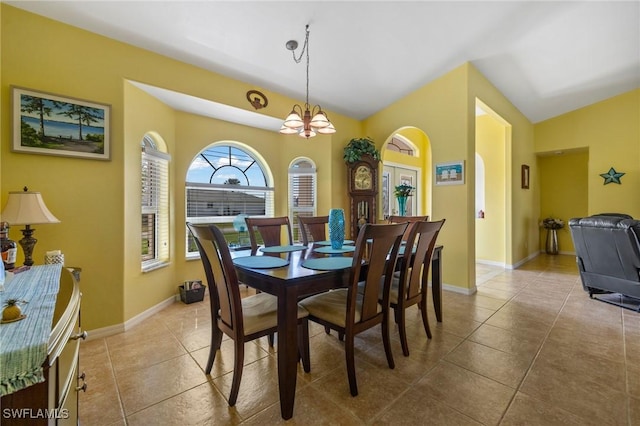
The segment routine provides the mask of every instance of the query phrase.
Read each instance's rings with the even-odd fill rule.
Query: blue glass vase
[[[405,196],[400,196],[398,197],[397,197],[399,208],[399,215],[402,216],[406,216],[406,207],[407,197]]]
[[[343,246],[345,234],[345,228],[344,209],[330,209],[329,214],[329,219],[328,223],[329,231],[329,237],[332,249],[339,249]]]

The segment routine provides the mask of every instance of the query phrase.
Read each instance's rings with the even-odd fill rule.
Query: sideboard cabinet
[[[1,402],[2,411],[0,415],[2,425],[78,425],[78,392],[86,390],[87,385],[84,381],[85,375],[79,372],[79,343],[86,338],[87,334],[81,330],[80,315],[81,294],[79,284],[80,268],[62,268],[60,275],[60,287],[55,299],[55,307],[53,313],[52,329],[48,339],[46,359],[42,365],[45,381],[30,386],[2,397]],[[23,281],[27,279],[31,270],[20,274],[25,274]],[[47,268],[51,265],[31,267],[34,268]],[[37,304],[38,300],[28,302]]]

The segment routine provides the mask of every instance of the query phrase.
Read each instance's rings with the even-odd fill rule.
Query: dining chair
[[[329,218],[328,216],[314,216],[308,217],[298,216],[298,221],[300,225],[300,231],[303,244],[307,245],[311,242],[326,241],[326,229]]]
[[[407,228],[403,237],[403,241],[407,241],[408,236],[411,231],[413,223],[417,222],[428,221],[429,217],[428,215],[418,216],[406,216],[392,215],[388,217],[388,223],[404,223],[408,222],[410,224]]]
[[[427,311],[428,273],[437,237],[445,221],[443,220],[432,222],[424,221],[412,223],[411,230],[404,247],[404,251],[399,257],[398,262],[401,271],[394,273],[389,296],[389,303],[394,312],[394,318],[398,328],[404,357],[409,355],[405,324],[406,309],[411,306],[419,304],[424,328],[428,339],[432,337],[428,322]],[[384,288],[381,288],[380,301],[384,296]]]
[[[200,254],[209,288],[212,322],[211,345],[205,373],[209,375],[212,369],[216,354],[220,348],[223,334],[229,336],[234,342],[235,356],[232,383],[228,406],[234,406],[237,398],[243,369],[245,343],[267,335],[273,335],[277,330],[277,297],[266,293],[260,293],[241,299],[236,273],[227,243],[221,230],[212,224],[186,224],[193,236]],[[308,318],[308,313],[304,308],[299,306],[298,311],[298,330],[299,352],[305,372],[310,372]]]
[[[345,356],[351,396],[358,396],[355,366],[354,341],[355,335],[380,324],[384,348],[389,368],[393,369],[395,366],[391,350],[389,334],[389,291],[402,236],[408,224],[367,224],[362,227],[357,238],[350,273],[348,287],[334,290],[314,295],[299,302],[309,313],[309,319],[344,335]],[[378,300],[380,284],[384,280],[382,302]],[[361,283],[361,291],[357,288]],[[365,259],[365,252],[369,257]]]
[[[257,250],[259,245],[256,236],[256,231],[259,233],[263,241],[265,247],[282,245],[282,241],[281,237],[282,233],[282,227],[286,228],[288,239],[287,245],[291,245],[293,240],[290,222],[288,216],[282,217],[272,217],[268,218],[248,217],[245,219],[249,233],[251,248],[254,253]]]

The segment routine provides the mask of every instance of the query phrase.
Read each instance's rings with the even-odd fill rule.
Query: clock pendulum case
[[[371,155],[363,155],[359,160],[353,163],[347,163],[348,173],[348,189],[350,201],[350,219],[351,239],[356,240],[360,227],[366,223],[375,223],[377,215],[378,179],[378,166],[379,160],[375,160]]]

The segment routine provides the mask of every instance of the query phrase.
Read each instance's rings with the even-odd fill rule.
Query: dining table
[[[277,297],[277,362],[280,406],[282,419],[292,419],[294,406],[298,365],[297,322],[298,301],[303,297],[349,285],[350,263],[345,259],[335,259],[346,256],[350,259],[353,252],[346,250],[331,254],[323,250],[317,251],[323,244],[311,243],[307,245],[282,246],[281,252],[278,248],[261,248],[256,251],[247,250],[231,252],[238,278],[240,282],[261,291]],[[437,321],[442,322],[441,295],[441,256],[442,246],[436,246],[432,259],[432,293]],[[272,256],[280,258],[283,262],[273,263],[277,267],[269,267],[271,262],[254,263],[248,262],[236,262],[236,259],[248,256]],[[328,260],[318,262],[322,257]],[[326,266],[317,266],[321,262]]]

